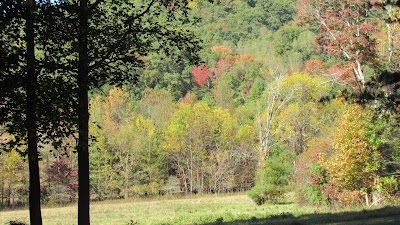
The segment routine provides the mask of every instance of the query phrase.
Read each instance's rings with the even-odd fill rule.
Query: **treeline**
[[[256,203],[279,202],[289,192],[294,192],[299,203],[343,207],[396,203],[399,199],[400,151],[399,82],[399,39],[398,6],[394,4],[347,1],[270,1],[221,1],[217,4],[201,1],[190,1],[191,16],[201,18],[199,25],[190,28],[204,42],[200,54],[202,63],[193,66],[185,55],[159,53],[141,57],[145,66],[135,71],[139,75],[137,81],[118,88],[107,83],[90,94],[90,182],[92,199],[99,200],[170,194],[216,193],[246,191]],[[46,145],[42,150],[41,173],[43,190],[42,199],[50,203],[61,204],[77,200],[75,145],[74,138],[62,140],[70,147],[62,151]],[[0,154],[2,205],[26,204],[27,166],[16,152]],[[322,11],[318,14],[312,11],[317,4]],[[346,13],[338,15],[344,7]]]

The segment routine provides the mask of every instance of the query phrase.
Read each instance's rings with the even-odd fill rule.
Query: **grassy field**
[[[345,225],[355,225],[360,224],[372,225],[391,224],[395,225],[400,224],[400,207],[389,207],[381,209],[355,211],[351,212],[339,211],[333,212],[326,209],[319,209],[311,207],[299,206],[291,203],[275,205],[270,205],[256,206],[245,194],[240,195],[220,196],[194,196],[186,198],[167,200],[148,200],[112,201],[93,203],[91,205],[91,224],[98,225],[165,224],[272,224],[280,225],[282,224],[295,225],[318,224],[334,225],[332,224]],[[43,208],[42,212],[44,225],[71,225],[76,224],[77,212],[77,206],[69,206],[71,207],[47,208]],[[27,210],[18,210],[14,211],[0,211],[0,225],[8,224],[9,221],[18,221],[27,223],[29,220],[29,215]]]

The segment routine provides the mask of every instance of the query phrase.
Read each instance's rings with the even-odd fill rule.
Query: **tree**
[[[37,94],[38,76],[35,55],[35,34],[36,2],[33,0],[23,2],[17,1],[7,1],[1,4],[1,18],[2,28],[1,33],[5,32],[4,28],[11,28],[12,33],[4,38],[1,43],[2,53],[6,56],[0,60],[9,68],[2,68],[1,72],[4,76],[1,81],[4,82],[9,78],[15,78],[21,81],[14,72],[16,71],[27,74],[21,78],[25,79],[20,83],[16,80],[16,90],[10,89],[6,87],[7,83],[2,84],[2,93],[4,100],[1,110],[5,118],[0,123],[6,125],[6,131],[16,131],[18,139],[24,139],[26,134],[27,151],[29,167],[29,191],[30,189],[29,202],[30,218],[31,224],[42,224],[40,201],[39,157],[38,154],[38,122],[37,111],[38,99]],[[22,109],[23,114],[27,117],[13,115],[13,109],[8,108],[14,103],[23,104],[17,100],[25,100]],[[20,27],[17,25],[11,24],[21,20],[25,22],[24,30],[25,34],[21,37],[17,32]],[[24,53],[25,57],[23,61],[25,64],[21,67],[16,60],[21,59]],[[13,36],[19,39],[7,43],[7,37]],[[6,43],[11,45],[11,49],[4,46]],[[18,93],[21,89],[25,91]],[[17,99],[7,99],[11,97]],[[21,41],[20,45],[17,41]],[[17,98],[22,96],[22,99]]]
[[[195,85],[199,86],[199,87],[204,85],[205,83],[206,85],[207,80],[209,80],[212,75],[212,71],[208,69],[205,65],[200,65],[202,66],[194,67],[192,70],[192,75],[194,79],[195,83]]]
[[[280,1],[265,1],[259,0],[255,2],[255,9],[259,17],[260,22],[265,25],[272,30],[276,31],[285,24],[290,21],[291,21],[295,13],[295,11],[293,7],[294,1],[290,0]]]
[[[47,177],[47,181],[52,188],[53,193],[51,193],[53,199],[51,200],[61,204],[65,204],[72,201],[75,197],[76,192],[78,189],[77,174],[77,170],[70,167],[66,161],[62,159],[56,159],[47,169],[46,173]]]
[[[178,26],[191,22],[188,14],[187,1],[180,2],[160,1],[153,0],[147,3],[99,0],[91,4],[86,0],[76,1],[61,1],[49,8],[48,12],[51,17],[46,21],[49,25],[49,37],[43,41],[55,43],[51,46],[53,54],[48,56],[53,57],[57,63],[54,70],[72,79],[75,85],[72,90],[75,91],[75,101],[73,105],[77,107],[78,127],[79,132],[78,145],[79,185],[78,218],[78,224],[89,224],[89,187],[88,122],[89,116],[88,109],[88,91],[106,83],[117,84],[137,80],[128,72],[135,67],[143,66],[142,56],[146,55],[151,51],[155,52],[159,51],[170,52],[170,46],[174,46],[190,59],[197,59],[195,52],[198,48],[198,40],[187,30]],[[56,35],[60,32],[67,33],[63,41]]]
[[[123,197],[126,198],[133,195],[149,195],[161,192],[162,176],[162,171],[160,167],[163,163],[162,157],[158,150],[158,139],[155,126],[152,120],[145,118],[141,115],[134,115],[132,107],[132,103],[125,90],[113,87],[106,98],[101,101],[99,97],[93,99],[91,109],[91,134],[96,140],[91,147],[91,180],[93,180],[94,193],[98,194],[98,199]],[[162,125],[157,121],[158,126]]]
[[[321,123],[318,119],[319,111],[319,101],[329,94],[330,88],[329,84],[325,78],[316,75],[294,74],[284,79],[282,83],[282,93],[293,93],[292,97],[288,103],[283,108],[277,117],[277,119],[280,123],[274,125],[275,130],[280,137],[287,145],[289,149],[293,150],[296,154],[300,154],[307,148],[307,144],[309,140],[317,135],[321,130]]]
[[[273,129],[273,125],[276,123],[276,118],[282,110],[287,102],[291,100],[293,96],[293,92],[289,92],[285,93],[282,89],[282,83],[285,78],[281,73],[275,79],[266,89],[261,97],[259,101],[260,108],[257,114],[257,126],[259,138],[259,145],[258,149],[259,157],[259,163],[261,163],[267,159],[271,156],[272,147],[276,144],[274,141],[276,133]]]
[[[373,34],[377,27],[373,20],[369,17],[370,8],[370,4],[368,0],[356,1],[352,0],[340,1],[300,0],[297,9],[300,19],[308,23],[315,23],[319,25],[319,34],[316,40],[317,50],[322,53],[322,52],[339,57],[346,62],[350,62],[357,85],[360,92],[365,92],[366,77],[363,71],[365,65],[374,65],[377,58],[377,44]]]
[[[384,22],[386,26],[386,30],[382,28],[382,31],[386,31],[386,40],[381,40],[380,44],[386,47],[383,54],[382,58],[387,62],[387,66],[386,70],[390,72],[398,72],[400,63],[399,58],[398,52],[400,43],[398,38],[399,34],[399,22],[400,18],[399,9],[399,1],[395,0],[393,1],[370,1],[373,8],[377,11]]]
[[[1,204],[2,206],[6,205],[7,207],[14,208],[16,202],[23,202],[22,196],[17,194],[26,191],[26,187],[23,185],[27,185],[28,175],[28,171],[25,173],[23,172],[27,170],[27,167],[23,160],[21,156],[16,150],[12,150],[12,151],[1,154],[0,159],[0,163],[1,167],[0,171],[1,187],[2,194],[1,199],[2,197]],[[7,202],[4,202],[4,199],[8,199]]]
[[[333,142],[333,146],[336,151],[327,160],[324,164],[327,169],[330,183],[337,192],[346,191],[356,191],[365,194],[366,204],[369,205],[368,195],[371,194],[377,181],[379,171],[381,170],[381,154],[376,150],[371,149],[366,133],[367,125],[370,118],[369,114],[359,106],[355,106],[343,113],[339,120],[340,124],[336,132]]]
[[[250,163],[254,162],[254,154],[252,154],[252,144],[251,139],[254,138],[254,130],[249,126],[238,127],[237,119],[231,115],[228,110],[219,108],[212,109],[203,102],[199,102],[192,105],[182,104],[181,109],[176,111],[171,121],[164,134],[162,145],[165,157],[174,171],[174,175],[180,178],[181,188],[185,193],[204,192],[213,192],[218,193],[233,190],[243,190],[244,187],[249,187],[253,179],[248,177],[254,172],[254,166]]]
[[[293,168],[292,162],[295,155],[289,151],[278,147],[274,149],[269,158],[265,159],[262,163],[262,167],[257,169],[255,181],[255,185],[248,193],[249,197],[251,198],[259,205],[263,204],[268,201],[273,202],[279,202],[286,191],[290,182],[290,176],[292,172]]]

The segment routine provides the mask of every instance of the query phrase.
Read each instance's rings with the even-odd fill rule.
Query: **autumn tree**
[[[377,28],[375,23],[369,15],[371,5],[368,0],[358,1],[349,0],[343,1],[334,1],[304,0],[298,1],[298,7],[297,11],[302,21],[313,24],[319,25],[319,34],[316,40],[317,51],[321,53],[326,52],[327,54],[337,56],[346,62],[350,62],[353,73],[359,91],[364,92],[366,83],[366,76],[364,73],[364,67],[367,65],[374,65],[377,58],[377,44],[374,35],[373,35]]]
[[[335,148],[335,152],[324,163],[328,172],[329,181],[334,191],[331,194],[339,200],[345,203],[345,199],[340,197],[341,192],[350,191],[354,191],[365,195],[365,201],[368,206],[370,204],[369,197],[374,189],[378,178],[378,174],[381,169],[381,156],[379,150],[372,150],[366,134],[368,121],[370,120],[370,114],[359,106],[355,106],[345,112],[339,119],[340,123],[337,129],[333,142],[333,147]]]
[[[259,161],[261,164],[265,160],[271,156],[272,147],[277,143],[274,143],[274,139],[276,139],[275,132],[273,129],[273,126],[276,122],[276,118],[283,108],[288,101],[293,97],[293,93],[289,92],[286,96],[282,89],[282,83],[284,79],[284,75],[278,75],[272,83],[266,89],[261,97],[259,101],[260,108],[257,114],[257,124],[259,139],[259,147],[258,151],[259,155]]]
[[[50,193],[50,198],[52,198],[50,202],[61,204],[65,204],[74,200],[78,189],[77,170],[68,165],[67,161],[58,158],[50,165],[46,172],[47,177],[47,181],[51,187],[51,191],[54,193]]]
[[[134,115],[131,101],[128,94],[125,90],[113,87],[106,98],[102,99],[99,97],[93,99],[91,110],[92,116],[90,125],[92,129],[91,135],[95,138],[91,146],[91,178],[94,188],[93,192],[96,193],[98,199],[123,197],[127,198],[134,195],[152,195],[158,193],[162,188],[162,172],[161,168],[163,161],[160,153],[157,148],[158,141],[155,124],[152,120],[141,115]],[[162,124],[157,124],[157,126],[162,126]]]
[[[212,109],[203,102],[199,102],[192,105],[182,104],[180,109],[176,111],[171,121],[164,134],[162,146],[166,159],[174,171],[172,175],[176,176],[180,179],[181,187],[181,191],[186,193],[201,192],[214,192],[219,193],[251,186],[245,183],[247,182],[251,183],[252,178],[249,178],[254,171],[254,154],[252,154],[252,147],[247,138],[252,139],[255,133],[249,126],[238,127],[236,118],[232,116],[228,110],[219,108]]]
[[[200,86],[202,86],[206,84],[208,79],[210,79],[212,75],[212,71],[205,66],[206,65],[200,65],[202,66],[194,67],[192,70],[192,77],[194,78],[195,84],[195,85]]]
[[[16,203],[20,202],[24,202],[24,196],[20,194],[26,192],[26,187],[28,179],[26,169],[27,171],[27,166],[20,154],[16,150],[12,150],[12,151],[0,154],[0,168],[1,190],[1,206],[5,206],[11,208],[15,207]]]

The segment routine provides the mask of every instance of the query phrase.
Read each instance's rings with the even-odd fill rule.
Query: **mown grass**
[[[306,207],[291,203],[272,205],[257,206],[244,194],[239,195],[221,196],[193,196],[179,199],[149,200],[138,200],[97,202],[91,204],[91,224],[96,225],[161,224],[257,224],[289,224],[293,225],[318,224],[338,224],[342,225],[359,224],[377,225],[380,224],[400,224],[400,208],[395,207],[371,211],[345,212],[333,212],[326,209],[318,209],[314,207]],[[70,207],[48,208],[44,208],[42,211],[44,225],[70,225],[77,224],[77,206],[68,206]],[[15,211],[6,211],[0,212],[0,225],[6,224],[10,221],[17,221],[24,222],[28,224],[29,218],[28,210],[17,210]]]

